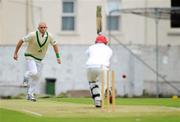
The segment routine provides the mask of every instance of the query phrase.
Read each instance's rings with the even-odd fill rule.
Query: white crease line
[[[34,115],[38,116],[42,116],[43,115],[36,112],[31,111],[24,109],[22,109],[22,111],[33,114]]]

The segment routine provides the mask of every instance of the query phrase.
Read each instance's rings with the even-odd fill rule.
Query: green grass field
[[[0,122],[85,122],[100,122],[98,121],[105,122],[180,122],[180,99],[175,100],[168,98],[158,98],[160,99],[154,98],[120,98],[116,99],[116,107],[115,112],[111,112],[106,111],[102,112],[100,108],[94,108],[91,98],[40,98],[37,102],[33,102],[22,99],[11,99],[7,100],[1,99],[0,102]]]

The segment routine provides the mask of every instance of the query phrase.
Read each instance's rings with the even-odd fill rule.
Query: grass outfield
[[[102,112],[101,109],[95,108],[92,104],[92,100],[89,98],[48,98],[44,99],[40,99],[36,102],[32,102],[21,99],[0,100],[0,122],[82,122],[86,121],[87,122],[100,122],[98,121],[105,122],[180,122],[180,99],[175,100],[164,98],[157,99],[149,98],[120,98],[116,99],[116,108],[115,112]]]

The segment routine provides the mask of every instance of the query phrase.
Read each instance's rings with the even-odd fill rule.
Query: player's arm
[[[18,60],[18,52],[21,47],[23,43],[23,42],[22,38],[21,41],[20,39],[16,46],[14,53],[14,57],[13,55],[14,60]]]
[[[56,55],[57,61],[60,65],[61,63],[61,61],[59,52],[58,45],[56,43],[54,46],[53,44],[54,51]]]

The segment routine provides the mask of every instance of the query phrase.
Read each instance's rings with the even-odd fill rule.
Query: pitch
[[[23,99],[19,99],[1,100],[0,113],[1,111],[1,122],[7,122],[10,120],[13,122],[21,121],[22,118],[29,118],[31,122],[33,118],[33,122],[40,121],[48,121],[46,122],[55,121],[79,121],[77,122],[85,121],[89,122],[90,121],[96,122],[97,121],[121,121],[126,122],[135,121],[148,122],[158,120],[158,122],[164,122],[168,121],[175,122],[180,121],[180,103],[179,99],[175,100],[171,99],[141,99],[143,98],[137,99],[122,99],[124,98],[117,99],[117,102],[115,112],[111,112],[106,111],[102,112],[100,108],[95,108],[91,103],[91,99],[87,98],[50,98],[46,99],[40,99],[36,102],[27,101]],[[17,118],[13,120],[10,114],[4,114],[9,112],[15,114],[14,118]],[[44,118],[49,118],[47,120]]]

